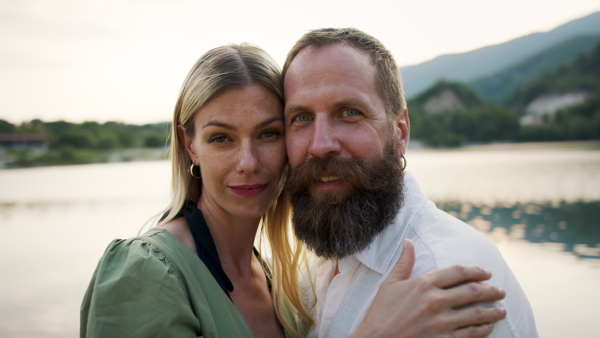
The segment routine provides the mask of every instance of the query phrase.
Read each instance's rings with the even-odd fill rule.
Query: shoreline
[[[424,146],[417,140],[412,140],[409,142],[408,153],[435,152],[464,151],[464,152],[475,151],[510,151],[533,150],[559,149],[566,150],[583,150],[596,151],[600,150],[600,140],[580,141],[533,142],[512,143],[508,142],[503,142],[484,144],[473,144],[450,148],[436,148]],[[53,165],[38,165],[8,168],[5,166],[10,162],[0,157],[0,171],[6,170],[63,166],[70,166],[90,164],[113,163],[117,163],[168,160],[167,152],[166,148],[128,148],[108,152],[106,156],[108,160],[102,162],[82,163],[64,163]]]
[[[413,146],[409,145],[412,140],[409,143],[408,152],[434,152],[457,151],[493,151],[516,150],[543,150],[548,149],[581,150],[600,150],[600,140],[578,141],[565,141],[543,142],[501,142],[485,144],[477,144],[465,145],[460,147],[446,148],[440,148],[426,147],[419,144],[419,143]]]

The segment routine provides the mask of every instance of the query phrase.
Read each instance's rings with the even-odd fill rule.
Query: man
[[[406,160],[404,156],[409,140],[410,124],[398,68],[392,56],[378,40],[356,29],[322,29],[309,32],[299,40],[289,53],[283,69],[285,102],[286,142],[291,171],[286,190],[290,193],[294,210],[293,221],[296,234],[320,259],[311,266],[311,276],[316,296],[314,315],[317,322],[310,335],[324,337],[344,337],[353,332],[364,317],[381,284],[390,273],[403,249],[404,239],[411,239],[416,252],[416,262],[410,278],[458,264],[471,264],[483,267],[493,272],[489,283],[506,290],[506,298],[498,303],[507,310],[507,318],[495,324],[492,337],[537,337],[534,319],[530,306],[518,283],[493,243],[468,225],[439,210],[427,199],[410,173],[405,173]]]

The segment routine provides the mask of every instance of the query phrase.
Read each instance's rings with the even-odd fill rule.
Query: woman
[[[288,203],[281,191],[285,178],[283,173],[287,160],[284,141],[283,100],[280,72],[275,62],[260,48],[244,44],[214,48],[199,59],[186,78],[174,112],[171,155],[172,161],[172,200],[158,226],[138,238],[114,241],[108,248],[95,273],[82,305],[81,335],[178,336],[283,336],[284,332],[299,337],[297,322],[311,323],[310,315],[302,306],[297,284],[299,263],[302,257],[301,245],[292,246],[288,226]],[[253,246],[260,222],[272,248],[272,257],[268,268]]]
[[[214,48],[201,57],[187,76],[174,111],[172,134],[172,199],[157,226],[141,236],[126,240],[115,240],[109,245],[92,278],[81,307],[80,336],[127,336],[186,337],[191,336],[258,337],[304,336],[314,321],[302,302],[298,284],[299,272],[306,262],[302,245],[290,235],[287,198],[282,192],[287,160],[284,140],[283,99],[280,72],[275,62],[260,48],[244,44]],[[490,278],[482,269],[452,278],[452,273],[436,272],[433,276],[396,283],[409,277],[412,263],[401,259],[399,266],[408,266],[385,281],[357,333],[379,331],[395,333],[412,325],[417,335],[425,333],[427,327],[444,332],[467,326],[493,322],[502,316],[480,316],[476,319],[451,320],[448,315],[456,316],[454,308],[477,301],[494,300],[494,296],[465,296],[465,291],[441,291],[461,282]],[[271,248],[268,265],[253,246],[259,225]],[[412,310],[417,303],[422,311]],[[386,318],[388,324],[382,325],[381,318]],[[491,329],[478,330],[488,334]]]

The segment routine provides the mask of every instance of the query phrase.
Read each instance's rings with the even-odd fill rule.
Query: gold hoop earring
[[[401,154],[402,162],[403,162],[402,171],[404,171],[407,165],[407,161],[404,155],[405,154]]]
[[[199,173],[197,177],[194,173],[194,169],[195,165],[196,164],[192,163],[189,169],[190,175],[195,178],[201,178],[201,176],[200,171],[198,171]],[[199,169],[199,166],[198,167]]]

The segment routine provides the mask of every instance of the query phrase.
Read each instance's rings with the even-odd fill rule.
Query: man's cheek
[[[289,140],[286,144],[288,159],[293,170],[305,162],[307,157],[308,152],[306,147],[304,147],[300,144],[294,140]]]

